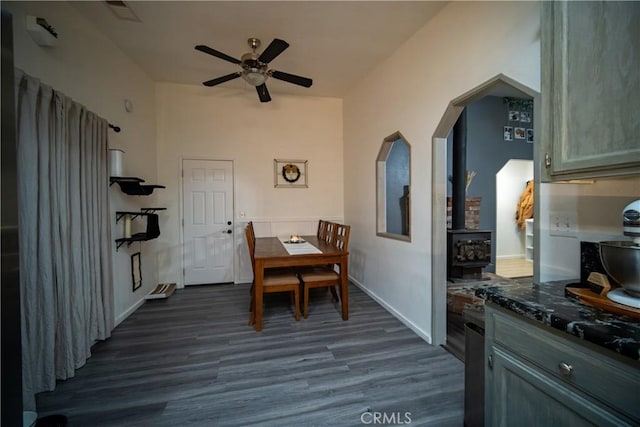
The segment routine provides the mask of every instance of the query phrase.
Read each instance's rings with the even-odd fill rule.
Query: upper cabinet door
[[[543,180],[548,181],[640,174],[640,2],[555,2],[542,2],[541,27],[542,114]]]

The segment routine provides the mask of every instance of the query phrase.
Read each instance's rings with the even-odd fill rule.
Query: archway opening
[[[538,117],[539,93],[532,89],[504,75],[501,74],[470,90],[450,102],[433,136],[432,151],[432,254],[432,335],[434,344],[443,345],[447,343],[447,187],[448,183],[447,164],[447,141],[454,126],[460,115],[465,108],[476,101],[488,96],[501,97],[512,97],[533,100],[533,118]],[[538,274],[534,256],[534,282]],[[539,164],[536,150],[534,150],[534,165]],[[533,181],[540,180],[536,172]],[[533,123],[532,129],[538,126]],[[536,132],[532,131],[533,136]]]

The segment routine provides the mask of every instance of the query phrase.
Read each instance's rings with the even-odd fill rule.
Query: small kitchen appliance
[[[640,245],[640,199],[639,199],[626,206],[623,212],[623,234],[632,237],[635,245]]]
[[[600,242],[600,256],[605,270],[621,287],[606,294],[607,298],[615,302],[640,309],[640,200],[636,200],[623,209],[623,234],[632,238],[632,241],[608,241]]]

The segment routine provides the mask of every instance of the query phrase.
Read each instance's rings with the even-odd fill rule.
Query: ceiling
[[[314,79],[309,89],[270,78],[267,85],[271,93],[332,97],[343,97],[350,87],[388,57],[441,9],[447,2],[423,1],[357,1],[345,2],[323,1],[280,2],[262,1],[255,2],[243,1],[127,1],[126,5],[138,16],[139,22],[118,18],[104,1],[70,2],[99,31],[112,41],[147,73],[153,81],[194,84],[232,73],[240,69],[237,65],[195,50],[194,45],[203,44],[238,59],[250,50],[247,39],[253,36],[262,40],[261,52],[275,37],[287,41],[291,46],[270,63],[270,68]],[[220,87],[254,89],[241,79],[221,83]]]

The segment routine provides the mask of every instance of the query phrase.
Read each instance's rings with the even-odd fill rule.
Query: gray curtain
[[[96,341],[108,338],[114,325],[112,265],[108,188],[108,123],[69,98],[16,69],[16,87],[18,150],[18,183],[20,226],[20,262],[24,409],[36,411],[34,394],[55,389],[56,379],[71,378],[91,354],[91,347]]]

